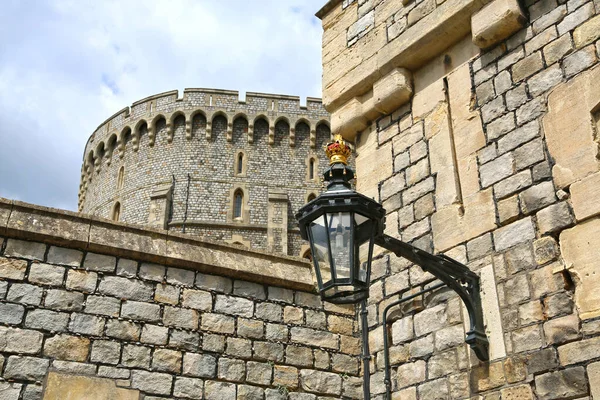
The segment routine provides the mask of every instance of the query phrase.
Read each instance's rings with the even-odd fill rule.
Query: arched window
[[[122,166],[119,170],[117,180],[117,189],[122,189],[124,184],[124,166]]]
[[[314,180],[315,165],[315,161],[314,158],[311,158],[309,162],[309,178],[310,180]]]
[[[307,197],[307,201],[309,202],[315,199],[316,197],[317,196],[313,193],[312,193]]]
[[[114,221],[118,221],[120,220],[121,206],[119,202],[116,202],[113,207],[112,216],[112,220]]]
[[[237,164],[237,174],[242,174],[243,170],[243,160],[244,156],[243,153],[239,153],[238,155]]]
[[[243,197],[243,193],[239,190],[235,192],[234,197],[234,210],[233,215],[234,219],[241,219],[242,217]]]

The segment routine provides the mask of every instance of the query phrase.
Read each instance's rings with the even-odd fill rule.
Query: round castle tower
[[[183,232],[207,238],[285,254],[304,256],[308,250],[302,241],[293,215],[296,210],[321,191],[320,173],[327,161],[321,149],[330,140],[329,115],[318,98],[307,98],[306,106],[300,106],[300,97],[247,92],[245,101],[240,100],[237,91],[202,89],[185,89],[180,99],[176,90],[147,97],[120,111],[101,124],[89,138],[84,154],[78,205],[80,212],[121,221]]]

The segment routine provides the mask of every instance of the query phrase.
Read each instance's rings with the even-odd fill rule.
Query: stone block
[[[412,80],[412,75],[409,70],[402,68],[396,68],[374,83],[373,87],[374,107],[383,114],[387,114],[392,112],[409,101],[413,93]]]
[[[548,207],[540,211],[536,214],[539,230],[541,234],[553,233],[561,230],[573,224],[574,223],[574,219],[570,209],[566,202],[562,202]]]
[[[600,337],[595,337],[566,344],[559,347],[558,346],[559,358],[561,365],[569,365],[600,357]]]
[[[28,279],[30,282],[42,285],[57,286],[62,286],[65,273],[65,269],[64,267],[38,263],[32,263]]]
[[[29,328],[60,332],[66,330],[69,319],[69,314],[47,310],[36,309],[28,312],[25,322],[25,326]]]
[[[86,301],[85,312],[91,314],[95,314],[115,317],[119,316],[121,305],[120,300],[115,298],[110,297],[96,296],[88,296]]]
[[[166,345],[168,338],[168,328],[160,326],[148,324],[145,324],[142,330],[141,335],[141,342],[144,343],[158,345]]]
[[[593,398],[600,398],[600,362],[595,362],[587,366],[587,371],[589,379],[590,387],[590,391]]]
[[[357,98],[353,98],[331,113],[331,131],[334,133],[353,138],[356,133],[364,130],[367,126],[368,121],[364,114],[362,102]]]
[[[294,389],[298,388],[299,384],[299,373],[297,368],[288,366],[277,365],[274,367],[273,380],[273,385],[286,387],[290,389]]]
[[[30,305],[39,305],[41,301],[43,290],[39,287],[33,285],[25,284],[12,284],[10,287],[6,297],[8,301],[12,301],[12,302]]]
[[[224,314],[235,315],[249,318],[253,316],[253,311],[254,305],[252,301],[244,298],[234,297],[221,295],[217,295],[214,310],[215,312],[219,312]]]
[[[315,346],[332,349],[338,349],[338,336],[329,332],[315,330],[306,328],[292,327],[291,330],[291,341],[300,344],[312,346]]]
[[[194,286],[195,276],[195,272],[190,270],[186,270],[178,268],[169,267],[167,270],[167,275],[166,279],[168,283],[181,286],[192,287]]]
[[[572,54],[566,57],[563,61],[565,76],[569,78],[594,65],[597,60],[595,48],[592,44],[588,46],[579,50]]]
[[[165,305],[163,315],[163,323],[167,326],[176,327],[186,329],[197,329],[198,325],[199,319],[197,311],[189,309],[184,309],[167,306]]]
[[[0,323],[16,325],[21,323],[23,316],[25,312],[25,308],[21,305],[17,304],[4,303],[0,303]]]
[[[265,333],[265,338],[269,340],[288,342],[288,330],[287,326],[279,324],[267,323]]]
[[[43,334],[37,331],[14,328],[0,327],[0,351],[9,353],[32,354],[38,353],[42,347]]]
[[[589,199],[594,199],[600,197],[600,173],[594,173],[577,182],[573,183],[570,187],[571,198],[572,204],[576,219],[580,221],[593,216],[600,214],[600,205],[594,201],[589,201]]]
[[[131,368],[138,368],[149,369],[151,360],[151,348],[142,346],[131,345],[127,344],[123,348],[121,359],[121,365]]]
[[[288,303],[293,303],[293,296],[294,292],[292,290],[273,286],[268,286],[268,299],[274,301],[278,301]]]
[[[549,262],[556,260],[559,255],[559,249],[555,239],[551,237],[544,237],[534,242],[534,252],[535,260],[538,265],[543,265]]]
[[[93,253],[88,253],[85,258],[83,266],[86,270],[90,270],[100,272],[105,272],[109,273],[111,272],[115,272],[116,266],[116,257],[109,256]]]
[[[276,362],[283,362],[284,356],[284,348],[282,344],[254,341],[254,359],[259,360],[264,360]]]
[[[179,302],[180,289],[179,287],[161,283],[157,283],[154,298],[155,301],[159,302],[173,305],[177,305]]]
[[[121,317],[129,319],[146,321],[151,322],[156,322],[160,320],[160,306],[156,304],[132,301],[126,301],[122,303],[121,312]]]
[[[204,354],[185,353],[183,359],[183,374],[185,375],[204,378],[215,378],[217,371],[217,364],[216,359],[212,356]]]
[[[573,32],[573,40],[575,44],[576,48],[580,48],[584,46],[597,40],[600,36],[600,16],[595,16],[576,28]],[[584,10],[584,16],[586,12],[590,12],[588,10]]]
[[[594,109],[600,100],[600,68],[594,68],[565,83],[558,85],[548,97],[548,113],[543,117],[543,122],[547,145],[551,156],[556,161],[553,170],[553,178],[558,188],[563,188],[589,175],[598,171],[598,161],[596,157],[594,134],[592,124],[580,122],[589,120],[590,111]]]
[[[238,360],[221,357],[218,362],[218,378],[232,382],[243,382],[246,374],[246,369],[245,362],[241,360]]]
[[[4,255],[9,257],[24,258],[31,260],[43,261],[46,249],[46,245],[42,243],[26,241],[14,239],[8,239],[4,253]]]
[[[99,283],[98,292],[111,296],[119,298],[140,301],[151,301],[153,298],[154,289],[151,284],[137,280],[122,278],[123,277],[107,276]]]
[[[140,278],[156,282],[163,282],[165,279],[166,267],[156,264],[146,263],[142,263],[139,269],[138,274]]]
[[[277,322],[282,322],[283,310],[280,305],[269,303],[260,303],[256,304],[255,311],[255,317],[261,319],[268,321]],[[313,317],[310,321],[316,321]],[[323,315],[323,321],[324,319],[324,313]],[[306,311],[309,312],[309,310]]]
[[[482,187],[487,187],[513,174],[514,172],[514,160],[512,154],[509,153],[481,166],[480,169],[480,178]]]
[[[287,346],[285,354],[285,358],[286,364],[293,365],[299,367],[313,367],[313,354],[310,348],[305,347]]]
[[[408,316],[397,321],[392,324],[392,344],[398,344],[410,340],[414,338],[414,332],[412,316]]]
[[[109,319],[106,324],[106,336],[124,340],[133,341],[138,341],[140,336],[141,326],[137,324],[131,322],[125,321],[121,321]]]
[[[251,361],[247,362],[246,376],[246,380],[248,383],[265,386],[269,386],[271,383],[273,372],[273,368],[270,364]]]
[[[209,292],[197,290],[186,289],[183,291],[182,302],[182,306],[193,308],[202,311],[210,311],[212,308],[212,296]]]
[[[82,362],[86,361],[89,353],[90,342],[89,339],[74,336],[64,335],[57,335],[50,338],[46,339],[44,346],[43,353],[45,356],[56,359]]]
[[[190,378],[184,377],[176,377],[173,392],[173,396],[181,397],[189,399],[202,399],[202,395],[203,391],[204,383],[201,379]]]
[[[232,334],[235,329],[235,320],[231,317],[219,314],[207,313],[202,315],[201,328],[205,330],[213,332],[222,333]]]
[[[138,267],[138,263],[137,261],[121,258],[118,262],[116,271],[117,275],[122,276],[128,278],[133,278],[137,277]]]
[[[487,365],[482,365],[474,367],[470,376],[470,384],[472,389],[478,392],[488,391],[501,386],[505,383],[505,379],[502,362],[494,362]]]
[[[66,284],[66,288],[74,290],[81,291],[85,293],[93,293],[96,288],[98,277],[97,273],[93,272],[82,271],[76,270],[69,270],[67,274]]]
[[[0,398],[7,400],[19,400],[23,384],[19,384],[4,382],[0,382]]]
[[[236,400],[236,385],[230,383],[214,381],[205,381],[205,392],[204,390],[206,400]]]
[[[261,300],[266,299],[266,295],[264,286],[259,284],[240,280],[234,281],[233,294],[238,295],[236,296],[255,298]]]
[[[105,340],[98,340],[93,342],[92,346],[90,359],[92,362],[96,362],[115,365],[119,363],[121,350],[121,345],[117,342]]]
[[[47,262],[53,264],[57,264],[74,267],[80,267],[83,257],[83,253],[80,251],[61,247],[51,246],[47,256]]]
[[[3,278],[15,280],[22,280],[24,279],[27,267],[27,261],[2,257],[0,257],[0,277]]]
[[[252,344],[250,340],[238,338],[233,338],[229,337],[231,338],[227,338],[227,342],[225,354],[229,355],[233,357],[244,359],[250,359],[252,356]]]
[[[459,324],[441,329],[435,332],[435,346],[436,350],[441,351],[454,347],[461,345],[465,339],[465,334],[463,326]]]
[[[512,332],[511,337],[512,337],[513,349],[515,353],[529,351],[541,348],[543,344],[540,332],[540,328],[536,325],[531,326],[519,329]]]
[[[543,67],[542,53],[538,51],[532,54],[521,60],[512,66],[512,77],[514,82],[518,82],[534,74],[542,69]]]
[[[105,324],[104,318],[94,316],[85,314],[76,313],[71,315],[71,320],[69,326],[69,330],[74,333],[90,335],[97,336],[102,336]]]
[[[501,393],[502,399],[511,400],[533,400],[534,396],[530,385],[521,385],[503,389],[502,388]]]
[[[588,391],[588,385],[585,376],[585,371],[583,367],[575,367],[555,372],[552,372],[536,376],[535,381],[537,395],[540,400],[555,400],[569,398],[574,398],[587,395]]]
[[[513,246],[526,241],[533,240],[535,237],[535,231],[531,217],[522,219],[494,231],[494,242],[496,251],[503,251]]]
[[[200,342],[200,336],[198,333],[179,330],[171,330],[168,342],[168,346],[179,350],[194,351],[198,350]],[[220,352],[224,351],[224,341],[222,337],[216,335],[204,334],[203,350],[205,346],[207,351]],[[216,344],[219,341],[213,339],[220,338],[222,343],[218,348]]]
[[[147,393],[162,395],[170,395],[173,380],[173,376],[163,373],[157,373],[138,370],[133,370],[131,378],[131,387],[133,388],[142,390]]]
[[[237,336],[246,337],[254,339],[262,339],[264,336],[264,325],[265,325],[262,321],[246,319],[242,318],[238,318]],[[293,307],[286,307],[286,309],[291,308],[302,311],[301,309]],[[221,316],[224,318],[230,318],[233,322],[233,318],[229,317]],[[203,314],[203,324],[204,322],[204,317],[208,314]],[[299,320],[302,320],[302,312]],[[287,320],[286,323],[290,323]]]
[[[84,301],[84,296],[82,293],[66,291],[64,290],[51,289],[47,291],[45,299],[45,306],[52,309],[66,311],[81,311],[83,307]]]
[[[573,228],[565,230],[560,234],[560,243],[561,251],[565,264],[569,266],[571,276],[575,279],[575,302],[579,310],[581,319],[593,318],[600,315],[600,292],[596,289],[600,283],[600,274],[597,273],[599,267],[597,257],[595,257],[596,250],[600,244],[600,220],[596,219],[579,224]]]
[[[426,362],[422,360],[416,360],[418,361],[403,364],[398,367],[397,378],[397,382],[398,388],[402,388],[419,383],[423,382],[426,378]]]
[[[303,389],[308,392],[327,395],[327,394],[334,395],[341,395],[342,380],[339,375],[327,372],[304,369],[300,371],[300,384]]]
[[[42,381],[46,375],[49,367],[50,360],[38,358],[21,356],[10,356],[6,363],[3,376],[5,379],[9,379],[31,381]]]

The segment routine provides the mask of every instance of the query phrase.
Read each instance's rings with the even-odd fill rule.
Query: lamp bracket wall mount
[[[466,341],[480,360],[489,361],[489,343],[485,333],[480,290],[479,276],[457,261],[444,255],[434,255],[385,234],[375,238],[376,244],[392,252],[397,256],[402,257],[421,267],[425,271],[430,273],[459,295],[467,310],[470,322],[470,328],[466,335]]]

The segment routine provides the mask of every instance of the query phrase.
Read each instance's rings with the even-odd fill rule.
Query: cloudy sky
[[[320,54],[321,26],[314,14],[326,1],[318,0],[2,0],[0,32],[0,196],[47,206],[76,210],[82,154],[87,138],[100,123],[117,111],[137,100],[159,92],[190,87],[207,87],[212,88],[320,97]]]

